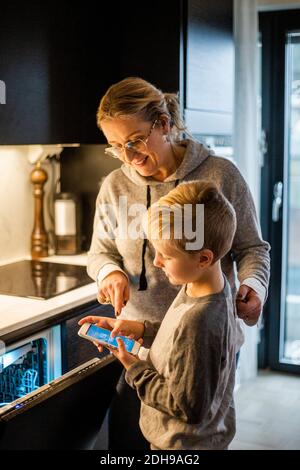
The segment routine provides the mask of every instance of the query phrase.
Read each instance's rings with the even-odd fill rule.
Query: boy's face
[[[170,283],[174,285],[182,285],[191,282],[193,282],[198,279],[201,272],[200,262],[199,260],[200,256],[199,253],[191,254],[185,253],[175,249],[172,245],[162,242],[155,242],[151,241],[155,249],[155,257],[153,262],[154,266],[161,268],[167,276]]]

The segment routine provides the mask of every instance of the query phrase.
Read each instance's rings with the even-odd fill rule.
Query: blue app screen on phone
[[[121,338],[123,341],[128,352],[131,352],[135,342],[134,340],[127,338],[123,336],[119,335],[114,338],[112,338],[109,331],[95,325],[91,325],[88,330],[86,334],[94,338],[107,343],[112,346],[118,348],[118,344],[116,340],[116,338]]]

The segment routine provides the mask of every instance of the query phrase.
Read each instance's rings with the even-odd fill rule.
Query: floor
[[[235,398],[237,413],[237,431],[236,436],[231,445],[229,450],[300,450],[300,376],[267,371],[260,371],[257,378],[239,387],[235,394]],[[99,434],[95,449],[107,449],[107,420],[105,420],[102,428],[102,432]]]
[[[260,371],[257,378],[241,386],[236,393],[235,398],[237,413],[237,431],[236,436],[230,447],[231,450],[277,450],[281,449],[286,450],[300,450],[300,376],[278,373],[267,371]]]

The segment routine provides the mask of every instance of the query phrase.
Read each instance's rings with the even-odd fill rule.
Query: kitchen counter
[[[5,295],[0,295],[0,339],[12,332],[34,324],[42,320],[49,319],[60,313],[90,302],[97,300],[97,289],[96,284],[91,278],[91,283],[47,300],[39,300],[22,297],[18,297]],[[40,260],[69,264],[86,265],[87,255],[84,254],[72,256],[51,256]]]

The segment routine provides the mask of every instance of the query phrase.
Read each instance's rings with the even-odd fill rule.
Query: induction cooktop
[[[36,299],[48,299],[61,294],[93,282],[86,272],[86,266],[56,263],[36,260],[23,260],[9,264],[0,266],[0,294],[25,297]]]

